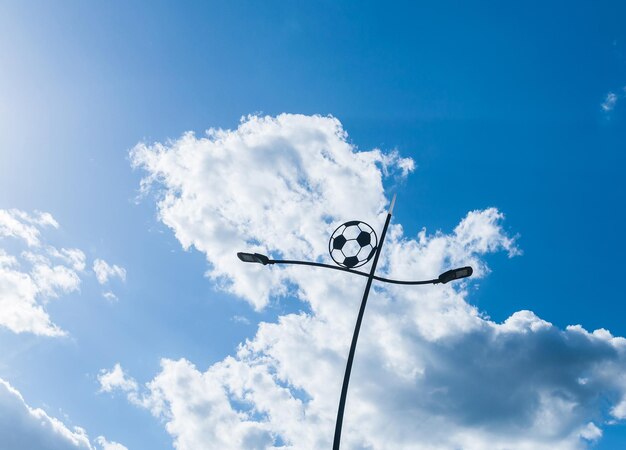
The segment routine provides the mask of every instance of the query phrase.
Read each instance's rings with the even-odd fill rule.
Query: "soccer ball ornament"
[[[377,236],[374,230],[366,223],[359,221],[349,221],[338,227],[333,233],[329,242],[329,251],[332,258],[340,267],[353,268],[359,267],[365,264],[374,256],[377,246]]]

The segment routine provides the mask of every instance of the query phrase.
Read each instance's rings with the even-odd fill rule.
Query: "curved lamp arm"
[[[256,253],[255,254],[240,252],[236,254],[242,262],[260,263],[264,265],[275,264],[281,264],[304,265],[316,267],[320,267],[347,272],[369,278],[369,274],[359,271],[342,267],[320,263],[294,260],[273,260],[264,255]],[[373,276],[373,279],[388,283],[404,285],[415,285],[436,284],[440,283],[444,284],[450,281],[471,276],[474,270],[469,266],[461,268],[455,269],[445,272],[435,279],[427,280],[415,281],[395,280],[377,276]]]

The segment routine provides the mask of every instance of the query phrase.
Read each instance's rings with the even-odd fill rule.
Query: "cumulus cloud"
[[[291,115],[284,114],[275,118],[251,116],[245,119],[236,131],[210,129],[205,137],[197,138],[190,132],[168,146],[158,143],[151,146],[139,144],[130,152],[133,166],[144,168],[150,174],[141,182],[145,191],[155,182],[165,187],[159,202],[159,218],[172,229],[184,248],[194,247],[205,254],[210,264],[207,274],[226,289],[245,298],[258,309],[267,304],[270,293],[286,293],[286,274],[281,271],[268,272],[258,269],[242,271],[235,253],[240,248],[279,255],[281,250],[289,250],[291,257],[315,259],[324,253],[328,236],[338,219],[347,215],[378,223],[383,219],[382,212],[386,203],[382,188],[382,171],[404,174],[412,166],[408,159],[390,157],[379,150],[358,153],[346,140],[346,134],[337,118],[328,117]]]
[[[110,265],[105,261],[101,259],[96,259],[93,264],[93,270],[99,283],[103,284],[107,283],[110,279],[114,278],[118,278],[123,281],[127,280],[126,279],[126,269],[117,265]]]
[[[19,392],[5,380],[0,379],[0,447],[4,449],[70,450],[84,449],[89,450],[96,450],[96,446],[92,445],[85,430],[79,427],[70,428],[58,419],[49,415],[41,409],[29,406]],[[107,441],[104,437],[100,437],[95,440],[103,450],[122,450],[127,449],[123,445]]]
[[[135,405],[150,408],[149,401],[143,398],[140,394],[139,386],[135,379],[130,376],[125,372],[120,363],[116,363],[113,368],[109,370],[105,369],[100,370],[97,378],[100,386],[99,391],[101,393],[112,393],[118,391],[126,393],[128,400]]]
[[[127,392],[133,392],[137,390],[137,384],[135,380],[127,376],[119,363],[116,363],[113,369],[109,371],[103,369],[98,376],[98,380],[100,384],[100,392],[110,392],[117,389]]]
[[[234,256],[237,250],[252,250],[278,257],[328,262],[327,239],[336,225],[347,219],[365,220],[380,230],[385,216],[384,176],[405,176],[415,164],[378,150],[356,151],[336,118],[284,114],[277,117],[246,117],[236,130],[212,129],[201,138],[189,133],[167,144],[137,145],[131,152],[132,163],[148,172],[141,187],[157,191],[159,218],[170,227],[184,248],[194,247],[206,255],[209,277],[256,308],[264,308],[271,295],[287,295],[302,302],[306,312],[281,315],[273,322],[260,323],[255,337],[241,344],[237,353],[203,369],[186,359],[162,359],[160,372],[142,387],[116,367],[106,373],[103,390],[121,389],[130,399],[164,421],[177,449],[252,449],[279,448],[302,449],[330,448],[346,356],[365,280],[340,273],[304,267],[242,265]],[[528,311],[518,311],[502,323],[492,322],[470,302],[469,282],[417,287],[376,284],[372,290],[359,342],[346,409],[342,448],[403,449],[583,449],[600,438],[606,422],[624,419],[626,411],[626,341],[602,329],[590,333],[578,325],[561,330]],[[496,208],[470,211],[453,231],[407,233],[398,223],[391,226],[383,251],[378,273],[396,278],[429,279],[456,265],[473,265],[476,279],[490,274],[484,256],[502,251],[511,257],[521,254],[515,239],[502,228],[503,214]]]
[[[29,213],[13,209],[0,211],[0,325],[16,333],[28,332],[46,336],[63,336],[65,332],[52,322],[46,310],[46,305],[50,300],[80,290],[82,272],[86,265],[86,255],[78,248],[57,248],[48,244],[42,232],[51,227],[56,229],[60,226],[50,213],[42,212]],[[14,240],[12,248],[24,248],[11,255],[2,245],[6,240]]]

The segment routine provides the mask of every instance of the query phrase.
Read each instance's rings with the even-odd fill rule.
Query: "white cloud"
[[[80,276],[85,268],[85,253],[76,248],[58,248],[47,244],[43,233],[48,227],[59,228],[58,224],[51,214],[44,212],[36,212],[32,214],[14,209],[0,211],[0,246],[5,240],[13,239],[23,250],[15,255],[9,254],[4,248],[0,247],[0,325],[16,333],[28,332],[46,336],[61,336],[67,334],[51,321],[45,308],[48,301],[80,289],[81,280]],[[114,266],[113,271],[120,269]]]
[[[408,160],[397,157],[390,158],[379,150],[357,153],[349,143],[339,121],[331,117],[305,116],[284,114],[275,118],[250,116],[234,131],[210,129],[207,137],[197,138],[190,132],[167,147],[161,144],[136,146],[131,153],[133,166],[145,168],[150,174],[141,182],[145,191],[153,181],[166,186],[159,204],[159,214],[162,221],[172,229],[185,249],[193,246],[204,253],[211,264],[208,275],[232,292],[245,298],[258,309],[267,304],[269,293],[286,293],[285,272],[279,271],[268,272],[259,267],[242,270],[235,253],[239,248],[278,254],[281,249],[289,249],[293,258],[315,258],[324,253],[327,237],[338,219],[347,215],[378,224],[385,218],[382,214],[387,201],[383,195],[381,165],[386,172],[407,171]]]
[[[111,279],[116,277],[123,281],[127,280],[126,279],[126,271],[124,268],[117,265],[110,265],[105,261],[101,259],[96,259],[93,264],[93,270],[99,283],[104,284],[108,282]]]
[[[102,450],[129,450],[125,446],[119,443],[112,441],[111,442],[107,441],[105,437],[101,436],[96,437],[96,442],[101,446]]]
[[[0,259],[10,260],[12,264],[0,266],[0,325],[16,333],[29,332],[36,334],[50,336],[60,336],[66,333],[52,323],[41,302],[41,296],[45,294],[41,289],[41,285],[47,290],[52,291],[55,284],[54,280],[47,280],[41,270],[36,282],[33,275],[20,271],[17,267],[17,260],[0,249]]]
[[[118,298],[113,292],[109,291],[105,291],[107,292],[103,292],[102,295],[106,300],[110,302],[114,302],[118,301]]]
[[[626,419],[626,395],[623,400],[612,408],[611,413],[615,418],[620,419]]]
[[[235,315],[230,319],[234,322],[243,324],[248,325],[251,323],[249,319],[247,317],[239,315]]]
[[[63,248],[59,250],[53,247],[49,247],[48,251],[51,256],[58,258],[65,262],[70,264],[74,270],[79,271],[84,271],[86,264],[86,257],[84,253],[79,249],[74,248],[68,249]]]
[[[617,102],[618,98],[616,94],[612,92],[609,92],[606,97],[604,101],[601,105],[602,109],[607,112],[613,110]]]
[[[608,113],[609,112],[613,111],[617,104],[617,102],[626,97],[626,87],[624,87],[617,93],[611,91],[607,94],[601,106],[602,110]]]
[[[149,407],[149,401],[142,398],[139,394],[139,387],[135,379],[128,375],[126,373],[119,363],[116,363],[112,370],[101,369],[97,377],[100,387],[98,392],[105,393],[111,393],[117,391],[121,391],[127,394],[127,399],[138,406]]]
[[[98,376],[98,380],[100,384],[100,392],[111,392],[116,389],[126,392],[138,390],[136,381],[125,374],[120,364],[116,363],[111,371],[101,370]]]
[[[51,266],[44,264],[35,264],[31,272],[31,276],[38,287],[40,293],[49,297],[58,297],[59,293],[68,293],[77,290],[80,285],[80,279],[77,274],[73,269],[61,265]]]
[[[589,422],[585,427],[581,429],[580,434],[581,437],[589,441],[595,441],[602,437],[602,430],[597,427],[593,422]]]
[[[40,233],[39,227],[51,226],[55,228],[59,226],[55,219],[48,213],[36,212],[32,215],[22,211],[14,209],[6,210],[0,208],[0,237],[13,237],[21,239],[26,242],[28,246],[38,246],[40,243],[39,239]]]
[[[177,449],[329,448],[346,356],[365,280],[315,268],[245,265],[236,259],[236,250],[251,250],[288,258],[328,261],[327,238],[337,224],[346,219],[362,219],[381,229],[386,202],[382,185],[383,173],[408,173],[406,160],[378,151],[358,152],[349,144],[340,123],[332,117],[283,115],[273,118],[247,117],[236,130],[210,130],[205,139],[189,134],[166,145],[139,145],[130,153],[133,164],[149,172],[141,184],[146,191],[152,182],[159,190],[159,216],[186,249],[193,246],[205,254],[210,267],[208,275],[226,289],[247,299],[258,310],[267,304],[270,293],[296,296],[310,312],[280,316],[275,323],[260,323],[256,336],[242,344],[236,353],[202,371],[187,359],[162,359],[160,373],[142,389],[119,368],[103,386],[125,391],[132,402],[147,408],[164,421]],[[371,293],[356,356],[346,410],[341,448],[501,450],[582,449],[601,437],[604,421],[623,419],[626,406],[626,341],[600,329],[590,334],[579,325],[560,330],[529,311],[518,311],[501,324],[489,320],[469,302],[467,283],[414,287],[377,284]],[[403,279],[428,279],[451,267],[469,264],[475,268],[475,279],[490,273],[483,256],[501,250],[513,257],[521,252],[502,227],[503,215],[495,208],[469,212],[451,233],[421,231],[412,237],[398,224],[391,225],[380,264],[380,274]],[[400,197],[396,209],[411,204]]]
[[[49,415],[41,409],[29,406],[19,392],[5,380],[0,379],[0,447],[4,449],[69,450],[75,450],[80,449],[93,450],[97,447],[93,447],[85,430],[77,426],[71,429],[58,419]],[[95,440],[105,450],[123,450],[127,448],[114,442],[109,443],[103,436]]]

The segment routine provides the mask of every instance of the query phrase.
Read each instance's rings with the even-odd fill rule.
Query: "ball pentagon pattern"
[[[364,222],[358,221],[349,221],[339,226],[333,233],[329,242],[329,251],[333,260],[340,266],[348,268],[354,268],[359,267],[365,264],[374,256],[377,246],[377,237],[375,232],[369,225]]]

